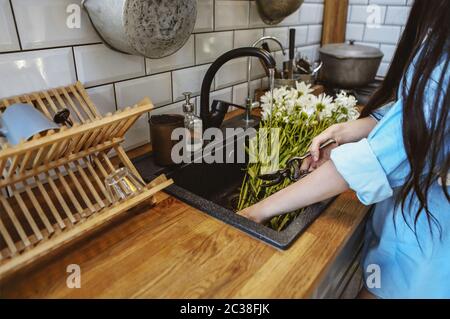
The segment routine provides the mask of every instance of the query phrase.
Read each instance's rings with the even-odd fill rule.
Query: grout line
[[[194,64],[196,64],[197,60],[197,51],[196,47],[197,37],[196,35],[193,35],[194,41]]]
[[[173,72],[170,72],[170,83],[171,89],[170,87],[171,97],[171,101],[173,104],[174,100],[174,96],[173,83]]]
[[[216,31],[216,18],[215,14],[216,10],[216,0],[213,0],[213,8],[212,12],[213,16],[213,25],[212,27],[213,31]]]
[[[152,72],[151,71],[150,69],[148,73],[147,70],[147,59],[148,58],[144,57],[144,72],[146,75],[150,75],[148,74]]]
[[[116,111],[119,109],[117,98],[117,96],[116,85],[114,84],[112,84],[113,90],[115,107]]]
[[[75,73],[77,81],[79,81],[78,71],[75,57],[74,48],[72,47],[71,49],[73,62],[75,71]]]
[[[23,49],[22,42],[20,36],[18,27],[16,18],[14,9],[12,4],[12,0],[9,0],[9,3],[12,15],[15,28],[18,41],[20,50],[21,52]]]
[[[265,31],[268,29],[280,28],[299,27],[305,27],[317,25],[322,25],[320,23],[316,23],[312,24],[295,24],[283,26],[262,26],[252,27],[240,29],[230,29],[213,31],[209,31],[192,33],[196,42],[195,35],[206,34],[210,33],[231,32],[236,30],[241,31],[250,31],[259,29],[263,30],[263,35],[266,35]],[[74,48],[87,46],[91,46],[103,44],[102,42],[94,42],[90,43],[83,43],[66,45],[56,46],[52,46],[39,48],[35,48],[16,50],[10,51],[0,52],[0,55],[5,54],[11,54],[25,52],[30,52],[47,50],[67,48]],[[400,28],[404,25],[392,25],[390,24],[385,26],[398,27]],[[355,24],[363,24],[361,23],[355,23],[349,22]]]
[[[367,28],[367,24],[363,24],[363,33],[362,40],[360,41],[364,41],[366,38],[366,34],[367,30],[366,32]]]
[[[196,67],[199,67],[211,64],[212,63],[203,63],[205,64],[193,65],[176,69],[163,71],[148,75],[144,75],[132,77],[120,80],[118,80],[111,82],[106,82],[104,83],[87,86],[86,88],[93,88],[107,85],[111,84],[120,83],[128,81],[140,79],[148,77],[152,77],[158,75],[175,71],[183,70]]]
[[[206,62],[208,63],[203,63],[195,65],[192,65],[175,69],[162,71],[160,72],[154,73],[147,75],[147,74],[139,76],[132,77],[120,80],[118,80],[110,82],[106,82],[98,84],[87,86],[85,87],[88,88],[93,88],[119,83],[150,77],[151,77],[167,73],[172,73],[176,71],[184,70],[192,68],[206,66],[211,64],[213,62]],[[295,48],[309,48],[318,46],[320,43],[316,42],[314,43],[298,46]],[[280,52],[280,50],[276,51],[272,51],[275,52]]]
[[[55,46],[39,48],[24,49],[11,51],[4,52],[0,52],[0,55],[5,54],[19,53],[34,52],[49,50],[63,49],[66,48],[74,48],[78,47],[95,45],[102,44],[100,41],[99,43],[95,43],[77,44],[65,45],[59,46]]]
[[[236,30],[233,30],[232,37],[232,49],[236,48],[235,47],[236,32]]]
[[[307,46],[309,42],[308,40],[309,38],[310,28],[311,27],[307,26],[306,35],[306,42]]]
[[[232,90],[234,86],[237,86],[248,83],[246,82],[248,81],[245,81],[241,82],[237,82],[233,84],[230,86],[225,87],[215,90],[213,90],[209,93],[212,94],[222,90],[230,89]],[[157,109],[169,106],[182,102],[184,100],[180,99],[182,100],[174,100],[170,103],[168,103],[155,107],[152,111]],[[264,77],[257,78],[252,80],[252,82],[264,79],[267,76],[262,76]],[[200,93],[194,95],[192,95],[192,98],[195,98],[200,97]]]
[[[251,21],[251,1],[248,1],[248,27],[250,27]]]

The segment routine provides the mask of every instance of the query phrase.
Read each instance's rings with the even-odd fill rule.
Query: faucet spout
[[[268,69],[272,69],[276,67],[276,62],[270,53],[262,49],[253,47],[245,47],[234,49],[225,53],[212,63],[204,77],[201,89],[200,112],[200,116],[202,119],[204,128],[215,127],[220,127],[225,115],[226,110],[213,108],[210,112],[209,98],[210,100],[210,89],[213,79],[220,68],[227,62],[233,59],[241,57],[256,57],[260,59]]]
[[[285,49],[283,45],[280,40],[279,41],[276,37],[270,36],[264,36],[259,39],[253,43],[252,47],[257,47],[261,43],[269,40],[275,42],[279,46],[281,50],[283,55],[286,55]],[[252,100],[254,99],[251,96],[251,83],[252,59],[248,59],[247,72],[248,81],[247,94],[248,92],[247,97]]]

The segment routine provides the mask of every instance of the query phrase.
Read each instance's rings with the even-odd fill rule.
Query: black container
[[[164,114],[162,115],[157,115],[151,116],[150,121],[149,119],[153,155],[156,163],[161,166],[169,166],[174,164],[171,157],[171,152],[174,145],[180,141],[175,140],[171,140],[171,136],[174,129],[184,127],[184,117],[180,115]]]

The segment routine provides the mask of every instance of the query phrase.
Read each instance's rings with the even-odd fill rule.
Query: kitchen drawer
[[[354,298],[359,291],[360,285],[361,280],[357,279],[361,277],[360,264],[361,254],[364,238],[364,232],[367,218],[363,220],[345,246],[328,269],[327,273],[322,280],[315,292],[313,293],[312,298],[317,298],[321,299],[326,298]]]

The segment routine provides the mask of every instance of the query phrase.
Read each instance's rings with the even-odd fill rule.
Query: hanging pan
[[[259,13],[265,24],[274,25],[279,23],[300,8],[304,1],[305,0],[257,0],[256,2]]]
[[[188,39],[192,32],[195,24],[197,13],[197,0],[83,0],[82,5],[89,17],[93,25],[105,44],[117,51],[130,54],[139,55],[155,59],[171,55],[180,49]]]

